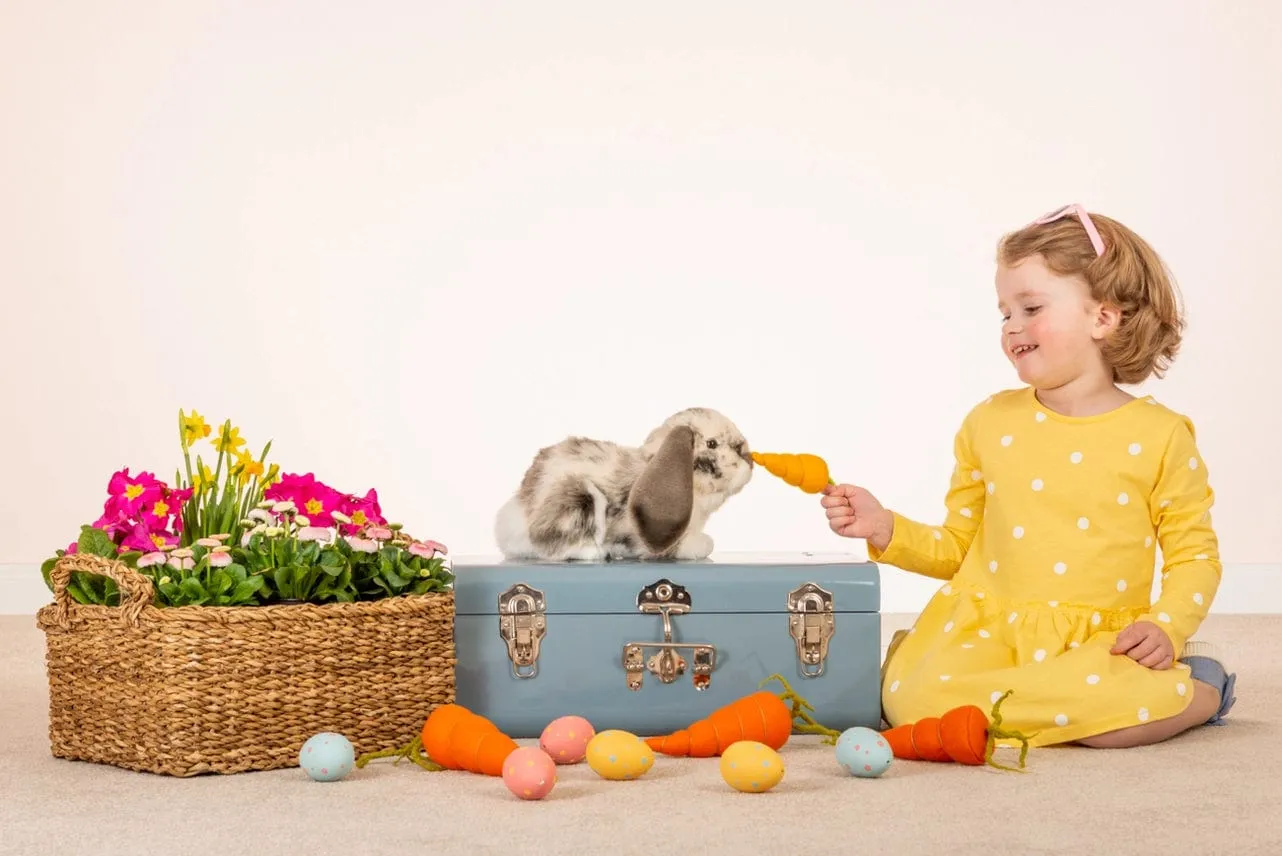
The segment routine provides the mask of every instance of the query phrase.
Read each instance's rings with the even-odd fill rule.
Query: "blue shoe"
[[[1213,725],[1223,725],[1225,716],[1233,706],[1236,700],[1234,693],[1237,674],[1228,672],[1223,662],[1223,658],[1217,647],[1209,643],[1197,641],[1189,641],[1185,645],[1179,662],[1189,666],[1191,677],[1218,689],[1221,696],[1220,706],[1206,724]]]

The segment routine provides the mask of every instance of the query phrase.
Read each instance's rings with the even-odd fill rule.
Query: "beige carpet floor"
[[[1203,635],[1229,644],[1239,673],[1238,698],[1229,726],[1201,729],[1159,746],[1114,752],[1077,748],[1033,749],[1026,774],[960,766],[896,761],[881,779],[849,779],[837,768],[831,748],[811,738],[795,738],[782,750],[788,768],[782,784],[767,794],[738,794],[721,782],[715,760],[660,759],[643,780],[607,783],[583,765],[562,769],[558,786],[544,802],[519,802],[495,779],[463,773],[428,773],[412,765],[377,762],[335,784],[312,783],[300,769],[182,780],[51,758],[48,752],[43,640],[31,618],[0,616],[0,853],[7,854],[329,854],[696,854],[1163,854],[1282,854],[1282,617],[1211,616]],[[886,638],[907,619],[888,615],[883,623]]]

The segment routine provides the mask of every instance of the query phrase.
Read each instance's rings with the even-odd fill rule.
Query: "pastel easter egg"
[[[539,745],[557,764],[575,764],[585,759],[588,743],[595,735],[595,730],[589,721],[581,716],[569,715],[553,720],[544,730],[540,738]]]
[[[749,740],[742,740],[732,743],[720,756],[720,772],[723,779],[733,788],[741,792],[752,793],[766,792],[775,787],[783,779],[785,770],[781,756],[775,750],[763,743]]]
[[[597,733],[588,743],[585,756],[588,766],[602,778],[610,780],[633,780],[646,773],[654,764],[654,753],[647,744],[636,735],[626,731],[612,729]]]
[[[540,800],[550,793],[557,782],[556,765],[551,757],[539,747],[527,746],[518,748],[507,755],[502,767],[502,778],[504,783],[513,794],[522,799],[531,800]]]
[[[873,778],[881,776],[891,766],[893,753],[888,741],[878,732],[868,727],[852,727],[842,732],[836,743],[835,752],[838,764],[849,774],[856,777]]]
[[[299,764],[312,780],[320,782],[338,781],[347,775],[354,768],[355,754],[353,745],[344,735],[332,732],[321,732],[308,739],[299,750]]]

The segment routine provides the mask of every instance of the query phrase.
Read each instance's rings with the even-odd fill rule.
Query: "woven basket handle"
[[[154,591],[151,580],[120,561],[91,554],[70,554],[62,556],[50,571],[50,575],[55,603],[54,620],[64,629],[69,626],[69,611],[73,602],[66,590],[73,573],[78,572],[103,575],[115,581],[120,591],[122,623],[137,627],[141,610],[152,602]]]

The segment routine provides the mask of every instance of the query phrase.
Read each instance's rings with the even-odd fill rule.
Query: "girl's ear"
[[[1102,340],[1114,333],[1121,319],[1121,311],[1116,307],[1107,303],[1099,303],[1095,309],[1093,323],[1093,335],[1095,339]]]

